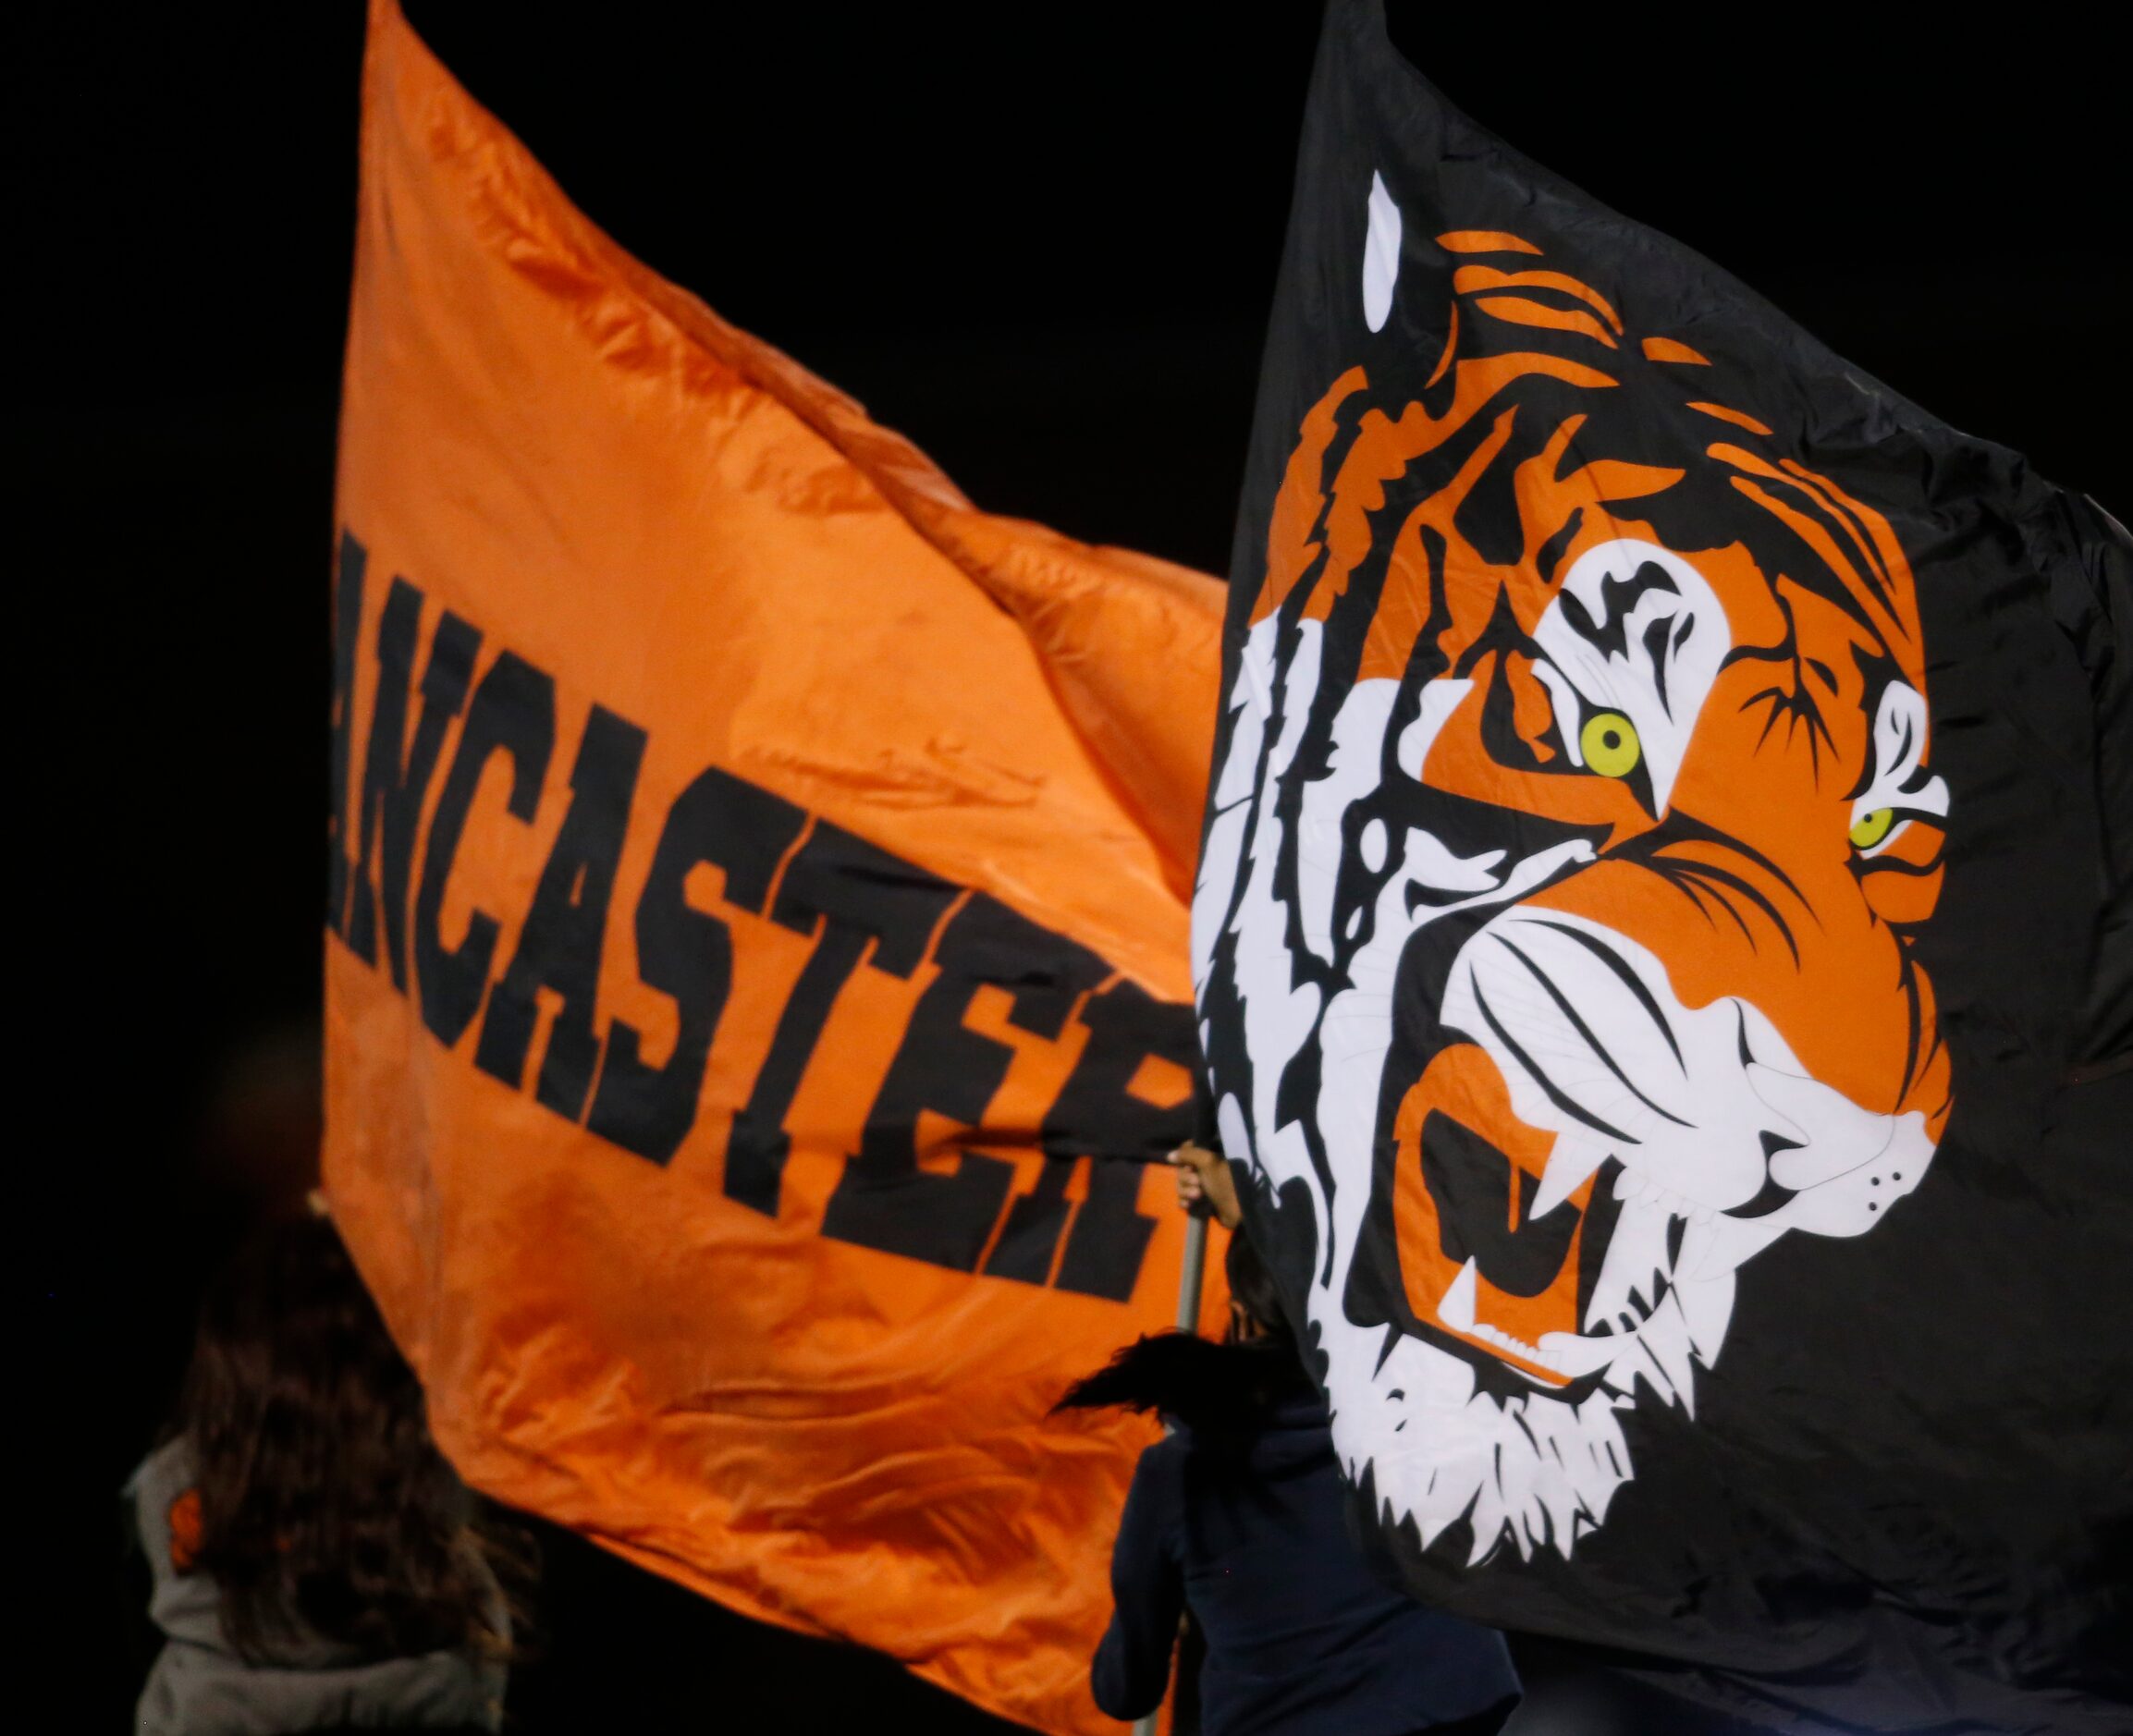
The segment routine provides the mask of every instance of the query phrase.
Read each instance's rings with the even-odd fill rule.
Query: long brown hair
[[[241,1655],[259,1662],[314,1637],[340,1643],[373,1659],[446,1649],[507,1652],[510,1632],[488,1555],[510,1540],[484,1534],[472,1498],[430,1437],[422,1387],[391,1339],[331,1221],[308,1212],[274,1223],[241,1251],[207,1293],[181,1400],[179,1426],[191,1452],[202,1521],[194,1568],[216,1581],[226,1637]]]

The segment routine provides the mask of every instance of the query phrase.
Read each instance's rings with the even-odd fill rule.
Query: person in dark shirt
[[[1425,1608],[1377,1580],[1350,1538],[1328,1413],[1299,1357],[1265,1268],[1242,1235],[1234,1235],[1227,1261],[1233,1319],[1222,1344],[1178,1332],[1143,1339],[1068,1392],[1060,1408],[1127,1407],[1160,1412],[1175,1432],[1142,1454],[1126,1503],[1111,1564],[1116,1610],[1093,1663],[1092,1688],[1098,1707],[1114,1718],[1134,1718],[1158,1708],[1168,1688],[1172,1647],[1189,1608],[1207,1648],[1199,1681],[1203,1736],[1278,1736],[1305,1731],[1385,1736],[1425,1730],[1478,1736],[1496,1731],[1518,1699],[1519,1687],[1502,1638],[1492,1631]]]

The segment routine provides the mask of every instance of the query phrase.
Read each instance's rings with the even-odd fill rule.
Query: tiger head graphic
[[[1688,344],[1631,330],[1610,299],[1510,233],[1440,236],[1415,328],[1442,335],[1441,348],[1343,373],[1305,417],[1271,513],[1264,571],[1230,691],[1193,922],[1195,977],[1225,1147],[1273,1212],[1311,1215],[1307,1315],[1348,1472],[1427,1546],[1468,1522],[1471,1556],[1572,1549],[1634,1472],[1617,1413],[1641,1401],[1695,1409],[1697,1372],[1720,1357],[1742,1267],[1787,1232],[1858,1237],[1924,1180],[1949,1108],[1949,1066],[1909,936],[1934,908],[1949,792],[1929,769],[1925,666],[1911,568],[1882,517],[1796,458]],[[1363,290],[1371,330],[1383,325],[1390,295],[1382,247]]]

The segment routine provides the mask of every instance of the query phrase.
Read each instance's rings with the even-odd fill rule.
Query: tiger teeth
[[[1476,1331],[1476,1298],[1477,1278],[1476,1262],[1470,1256],[1439,1302],[1437,1312],[1440,1321],[1455,1331],[1465,1334]]]
[[[1469,1329],[1468,1336],[1487,1342],[1506,1352],[1568,1376],[1570,1370],[1559,1366],[1554,1357],[1542,1351],[1539,1348],[1484,1322]]]
[[[1440,1301],[1436,1312],[1439,1322],[1460,1335],[1569,1378],[1602,1364],[1612,1352],[1611,1347],[1590,1346],[1574,1334],[1549,1333],[1550,1345],[1546,1351],[1492,1325],[1477,1320],[1475,1310],[1478,1279],[1476,1262],[1470,1257]]]
[[[1530,1209],[1530,1217],[1542,1217],[1566,1201],[1604,1162],[1608,1154],[1606,1147],[1559,1134]]]

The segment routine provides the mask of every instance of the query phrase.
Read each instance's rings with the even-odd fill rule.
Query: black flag
[[[1223,697],[1195,923],[1195,975],[1221,1138],[1330,1396],[1336,1442],[1375,1531],[1420,1595],[1482,1620],[1691,1665],[1695,1693],[1884,1730],[2127,1730],[2127,1579],[2133,1502],[2133,550],[2109,516],[1861,374],[1719,269],[1529,162],[1455,112],[1390,44],[1377,4],[1331,8],[1309,110],[1232,569]]]

